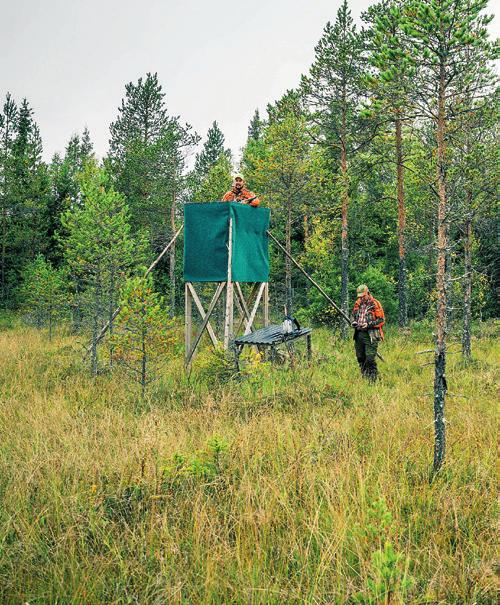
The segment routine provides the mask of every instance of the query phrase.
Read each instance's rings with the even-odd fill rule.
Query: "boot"
[[[362,377],[366,378],[366,362],[358,359],[358,363]]]
[[[365,363],[365,370],[366,376],[370,382],[375,383],[378,377],[378,370],[377,365],[375,360],[367,360]]]

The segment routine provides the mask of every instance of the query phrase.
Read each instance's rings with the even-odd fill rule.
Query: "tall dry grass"
[[[300,363],[293,373],[287,367],[251,366],[244,381],[228,380],[212,358],[202,355],[189,381],[183,375],[181,357],[175,354],[165,368],[164,377],[148,400],[140,401],[137,388],[119,374],[103,374],[93,381],[86,373],[72,337],[59,337],[51,343],[39,331],[18,327],[0,332],[0,602],[6,604],[105,603],[310,603],[492,603],[496,601],[495,556],[495,358],[498,348],[489,325],[474,342],[475,362],[464,368],[458,354],[450,357],[448,375],[450,394],[447,405],[448,448],[445,469],[433,482],[429,481],[433,444],[432,369],[416,351],[430,347],[428,333],[416,327],[411,337],[391,334],[383,347],[382,381],[374,388],[359,379],[351,342],[343,343],[325,331],[315,333],[315,359],[311,367]]]

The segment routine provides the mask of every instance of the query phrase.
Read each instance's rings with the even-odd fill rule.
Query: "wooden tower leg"
[[[264,314],[264,327],[270,326],[269,325],[269,284],[267,281],[265,284],[263,296]]]
[[[228,264],[226,290],[226,303],[224,327],[224,339],[223,343],[225,351],[229,348],[229,344],[233,337],[234,327],[234,314],[233,293],[232,270],[232,217],[229,220],[228,247]]]
[[[192,298],[188,282],[186,282],[185,285],[185,363],[186,367],[189,362],[191,348],[192,334]]]

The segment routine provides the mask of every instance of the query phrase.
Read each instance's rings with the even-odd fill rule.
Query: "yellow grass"
[[[301,363],[294,373],[286,367],[253,366],[244,381],[217,381],[208,354],[203,354],[189,382],[183,377],[181,355],[173,355],[164,369],[164,376],[147,401],[139,401],[139,388],[118,372],[90,379],[72,337],[58,337],[50,344],[43,333],[22,327],[0,331],[0,602],[40,604],[67,603],[311,603],[494,603],[498,586],[494,575],[496,410],[494,364],[498,350],[489,325],[473,343],[475,362],[464,368],[458,355],[450,356],[447,376],[450,390],[446,411],[448,438],[445,470],[429,483],[433,443],[432,404],[432,366],[421,367],[430,357],[414,353],[431,347],[429,333],[417,327],[410,338],[391,334],[381,350],[388,362],[380,364],[383,379],[375,388],[359,379],[351,342],[342,343],[325,330],[315,332],[315,360],[311,367]],[[385,543],[391,544],[397,560],[384,553]]]

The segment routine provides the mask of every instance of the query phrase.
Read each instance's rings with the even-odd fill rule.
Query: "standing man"
[[[233,181],[233,185],[230,191],[227,192],[222,199],[222,201],[234,201],[243,203],[255,207],[259,206],[260,202],[259,198],[245,187],[245,182],[242,174],[235,174]]]
[[[357,288],[357,299],[354,305],[351,318],[354,329],[354,341],[357,360],[360,367],[362,376],[374,383],[378,376],[378,372],[376,359],[378,344],[384,338],[382,327],[385,322],[384,311],[379,301],[372,297],[367,286],[363,284]]]

